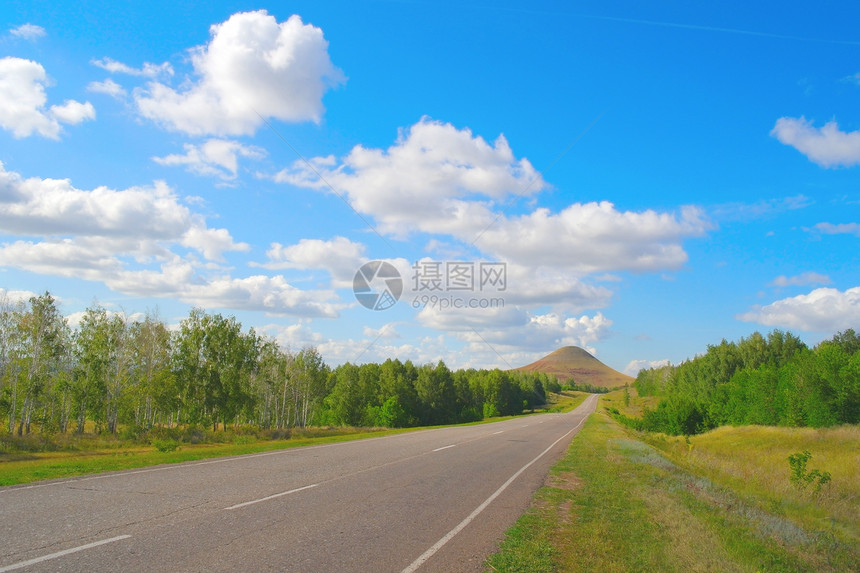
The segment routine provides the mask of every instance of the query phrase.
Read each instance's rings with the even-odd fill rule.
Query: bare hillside
[[[582,348],[574,346],[565,346],[530,364],[516,369],[527,372],[544,372],[555,376],[563,383],[572,379],[575,383],[612,388],[622,386],[633,382],[634,378],[621,373],[606,365]]]

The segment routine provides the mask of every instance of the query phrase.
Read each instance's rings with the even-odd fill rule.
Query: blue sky
[[[315,344],[329,363],[379,361],[392,357],[422,362],[444,359],[450,366],[521,366],[565,344],[582,345],[614,368],[634,374],[642,366],[692,357],[714,343],[780,327],[812,344],[860,323],[860,193],[860,33],[860,6],[847,2],[823,2],[813,10],[776,3],[701,6],[690,3],[392,2],[187,3],[158,1],[129,4],[83,2],[7,2],[0,10],[0,284],[7,301],[50,290],[73,325],[93,302],[130,315],[154,311],[175,325],[195,306],[226,314],[294,349]],[[404,287],[397,305],[383,310],[367,310],[353,296],[354,275],[368,261],[386,261],[398,269]],[[481,267],[505,269],[505,284],[480,282]],[[376,277],[369,287],[380,292],[392,284]],[[472,283],[452,280],[456,270],[471,274]]]

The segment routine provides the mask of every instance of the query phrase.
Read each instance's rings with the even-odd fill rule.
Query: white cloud
[[[782,143],[793,147],[805,155],[813,162],[822,167],[828,168],[841,166],[848,167],[860,164],[860,131],[848,132],[841,131],[835,121],[828,122],[821,128],[815,128],[812,123],[803,117],[799,118],[782,117],[778,119],[770,134]]]
[[[125,89],[110,78],[108,78],[101,82],[94,81],[87,85],[87,90],[92,92],[105,94],[117,99],[124,97],[127,93]]]
[[[684,238],[703,235],[711,226],[700,209],[692,206],[683,207],[679,213],[661,213],[651,210],[638,212],[617,210],[611,202],[574,203],[556,214],[543,207],[529,214],[510,218],[503,216],[482,235],[477,244],[500,259],[522,265],[564,268],[581,273],[627,270],[637,272],[650,272],[680,268],[689,259],[681,243]]]
[[[860,287],[854,287],[843,292],[833,288],[818,288],[807,294],[779,300],[765,306],[757,306],[748,312],[737,316],[739,320],[771,326],[818,332],[834,332],[857,327],[860,322]]]
[[[7,233],[38,238],[0,244],[0,265],[42,274],[69,277],[103,283],[114,291],[134,296],[175,298],[184,302],[209,308],[262,311],[270,314],[334,318],[344,306],[332,289],[302,290],[288,283],[284,277],[257,275],[237,278],[224,274],[214,262],[223,261],[225,251],[248,251],[248,244],[235,242],[227,230],[208,227],[202,215],[190,211],[164,183],[118,191],[102,187],[89,191],[74,188],[68,180],[22,178],[17,173],[6,171],[0,162],[0,227]],[[179,248],[194,250],[183,254]]]
[[[833,281],[826,275],[813,272],[806,272],[801,274],[790,277],[783,275],[778,276],[771,282],[769,286],[785,287],[790,286],[804,286],[816,284],[829,284]]]
[[[717,205],[709,209],[712,216],[719,220],[730,221],[758,221],[764,218],[774,216],[788,211],[802,209],[814,204],[814,200],[803,195],[799,195],[776,199],[763,199],[753,203],[746,203],[736,202]]]
[[[29,23],[25,23],[25,24],[9,30],[10,34],[16,37],[28,40],[34,40],[46,36],[46,31],[43,27]]]
[[[678,268],[688,260],[680,242],[686,237],[703,235],[711,226],[700,209],[688,206],[675,213],[618,211],[610,202],[574,203],[556,214],[544,208],[528,214],[510,217],[499,212],[497,202],[546,189],[547,185],[526,159],[517,159],[502,135],[491,145],[470,131],[424,118],[399,136],[397,142],[386,150],[356,147],[340,162],[331,156],[312,159],[313,170],[301,160],[274,176],[276,181],[327,191],[329,183],[339,193],[344,193],[356,211],[373,216],[379,231],[401,237],[417,231],[452,236],[467,244],[473,244],[498,260],[531,268],[541,266],[579,273],[622,270],[653,271]]]
[[[207,308],[220,307],[240,310],[263,311],[272,315],[334,318],[338,316],[338,310],[346,306],[337,302],[339,297],[331,290],[302,290],[290,285],[284,277],[257,275],[243,278],[222,277],[209,280],[202,284],[192,284],[179,287],[179,297],[186,302]]]
[[[205,222],[200,215],[192,216],[191,225],[184,233],[180,241],[182,245],[194,249],[203,254],[206,259],[214,261],[224,261],[223,253],[227,251],[249,251],[251,247],[245,243],[235,243],[232,237],[227,229],[214,229],[206,227]]]
[[[272,243],[267,253],[268,262],[259,266],[270,269],[325,269],[332,276],[334,287],[351,287],[353,279],[357,270],[367,259],[365,255],[366,248],[363,244],[355,242],[341,236],[337,236],[329,241],[314,239],[303,239],[297,244],[285,246],[278,243]]]
[[[624,369],[622,373],[635,377],[641,369],[645,369],[656,368],[669,365],[670,363],[669,359],[655,360],[641,360],[632,360]]]
[[[508,306],[494,309],[467,309],[443,310],[427,305],[419,313],[417,319],[424,326],[451,333],[474,346],[489,345],[501,353],[521,352],[529,350],[546,353],[563,346],[572,345],[583,347],[593,354],[597,352],[591,345],[606,337],[613,322],[598,311],[594,316],[583,315],[578,317],[555,312],[536,314],[522,308]]]
[[[400,338],[400,335],[397,331],[394,323],[387,323],[377,330],[369,326],[365,326],[363,329],[363,334],[364,336],[373,340],[386,339],[393,339]]]
[[[503,135],[490,144],[467,129],[459,130],[450,124],[430,120],[425,117],[407,130],[401,131],[395,144],[384,150],[356,146],[338,165],[334,157],[312,159],[313,169],[300,160],[274,177],[278,181],[328,191],[327,184],[319,179],[318,173],[340,193],[345,193],[356,211],[373,215],[381,232],[404,236],[415,230],[436,233],[471,235],[492,222],[493,216],[486,203],[472,203],[464,199],[477,197],[480,201],[501,200],[511,196],[536,193],[547,186],[526,158],[517,160]]]
[[[380,363],[389,358],[396,358],[402,361],[410,360],[417,365],[437,362],[442,358],[451,366],[457,367],[461,365],[455,352],[447,342],[444,335],[423,337],[414,344],[407,343],[399,344],[386,343],[386,340],[392,340],[398,337],[387,324],[379,329],[364,328],[363,338],[330,339],[315,331],[306,319],[290,325],[274,324],[266,325],[257,330],[274,338],[281,347],[297,350],[307,346],[315,346],[325,358],[327,365],[337,365],[349,362],[356,364],[373,362]],[[383,335],[378,337],[379,331],[383,331]]]
[[[51,139],[58,139],[62,129],[61,124],[77,124],[83,121],[95,119],[95,110],[89,102],[82,103],[69,99],[61,105],[56,105],[46,108],[47,97],[45,93],[45,87],[48,82],[45,70],[39,63],[29,60],[12,57],[0,58],[0,126],[9,131],[17,138],[26,137],[35,133]]]
[[[5,310],[6,305],[10,305],[14,306],[19,304],[23,304],[28,302],[30,298],[40,296],[31,291],[19,290],[10,290],[0,287],[0,311]]]
[[[254,159],[259,159],[265,156],[265,151],[255,146],[247,146],[235,141],[219,139],[209,139],[201,145],[183,144],[185,155],[172,154],[162,158],[153,157],[154,161],[162,165],[184,165],[193,173],[205,176],[215,176],[227,181],[236,179],[238,170],[238,158],[242,157]]]
[[[0,245],[0,265],[14,267],[41,274],[67,277],[102,283],[112,290],[131,296],[179,299],[187,304],[209,308],[225,308],[233,310],[261,311],[272,315],[334,318],[345,305],[339,302],[336,293],[326,290],[301,290],[288,283],[284,277],[258,275],[240,278],[225,276],[204,276],[193,259],[168,253],[162,257],[163,262],[152,268],[131,267],[115,250],[116,245],[89,239],[63,239],[34,242],[18,241],[14,243]]]
[[[194,135],[246,135],[254,133],[267,117],[287,121],[319,121],[323,113],[322,96],[330,88],[345,81],[342,72],[331,64],[327,50],[328,44],[319,28],[306,24],[296,15],[281,23],[264,11],[236,13],[225,22],[212,26],[210,43],[190,50],[196,79],[179,91],[158,82],[150,82],[145,89],[136,92],[135,97],[140,113],[168,128]]]
[[[31,178],[25,179],[15,172],[7,171],[0,162],[0,227],[8,233],[29,236],[54,236],[73,235],[85,237],[108,238],[134,241],[139,246],[147,243],[187,240],[194,244],[188,233],[206,235],[213,230],[207,228],[204,220],[182,205],[173,191],[164,182],[156,182],[152,187],[134,187],[124,190],[114,190],[101,186],[91,191],[74,188],[69,180]],[[247,250],[248,246],[225,238],[220,230],[217,234],[222,248],[215,251],[210,250],[208,258],[217,259],[224,250]],[[205,242],[198,239],[200,246]]]
[[[815,225],[814,228],[820,232],[826,234],[852,234],[860,237],[860,224],[854,223],[833,224],[828,222],[823,222]]]
[[[158,65],[146,62],[139,68],[135,68],[121,62],[106,57],[99,60],[91,60],[91,64],[103,69],[111,73],[118,73],[140,77],[155,78],[162,76],[172,76],[174,73],[172,66],[166,62]]]

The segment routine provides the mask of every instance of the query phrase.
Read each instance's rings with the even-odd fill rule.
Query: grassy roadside
[[[29,440],[43,443],[31,444],[31,448],[37,451],[4,451],[3,444],[0,440],[0,486],[22,484],[42,480],[71,477],[111,471],[133,469],[161,464],[177,463],[211,458],[255,453],[313,445],[318,445],[376,437],[431,428],[384,429],[338,428],[326,429],[312,428],[305,430],[292,429],[290,439],[262,439],[249,435],[227,435],[216,438],[223,443],[180,443],[175,451],[160,451],[153,445],[141,444],[133,441],[92,435],[83,437],[65,436],[50,438],[40,437]],[[588,395],[579,391],[550,395],[546,406],[526,415],[545,412],[567,412],[579,405]],[[513,416],[486,419],[469,425],[502,421]],[[41,449],[60,451],[38,451]]]
[[[586,571],[860,571],[860,547],[851,536],[836,530],[836,525],[850,530],[860,518],[860,500],[850,492],[856,479],[845,481],[834,474],[833,489],[843,502],[852,502],[845,510],[853,519],[827,512],[810,492],[796,494],[805,497],[798,511],[811,519],[798,519],[789,508],[798,501],[783,500],[779,506],[766,497],[759,498],[755,488],[736,491],[737,484],[719,471],[703,471],[712,465],[705,453],[694,465],[682,459],[691,452],[684,439],[669,441],[662,452],[615,422],[603,410],[604,398],[600,406],[571,444],[566,456],[552,469],[545,486],[536,495],[533,507],[509,530],[499,552],[486,561],[486,571],[525,572]],[[704,441],[692,448],[692,452],[708,450]],[[757,441],[746,441],[750,451],[762,446]],[[722,455],[730,459],[734,450],[728,448]],[[786,460],[783,481],[788,481]]]
[[[354,429],[345,429],[333,435],[299,437],[283,440],[250,441],[237,438],[234,443],[200,444],[182,444],[174,451],[163,452],[151,446],[118,443],[108,448],[86,449],[82,451],[41,452],[25,454],[8,454],[0,456],[0,486],[22,484],[42,480],[78,476],[111,471],[133,469],[162,464],[168,464],[212,458],[264,452],[313,445],[341,442],[388,435],[409,430],[391,430],[361,431]]]

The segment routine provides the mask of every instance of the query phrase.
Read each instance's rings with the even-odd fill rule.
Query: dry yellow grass
[[[781,514],[810,529],[830,532],[848,543],[860,545],[860,425],[818,429],[751,426],[741,427],[722,427],[701,435],[691,437],[688,444],[684,437],[650,436],[647,441],[662,450],[674,460],[718,483],[725,484],[765,509]],[[811,488],[800,489],[789,480],[791,473],[788,456],[805,450],[812,454],[806,470],[816,469],[830,473],[832,480],[816,494]]]

